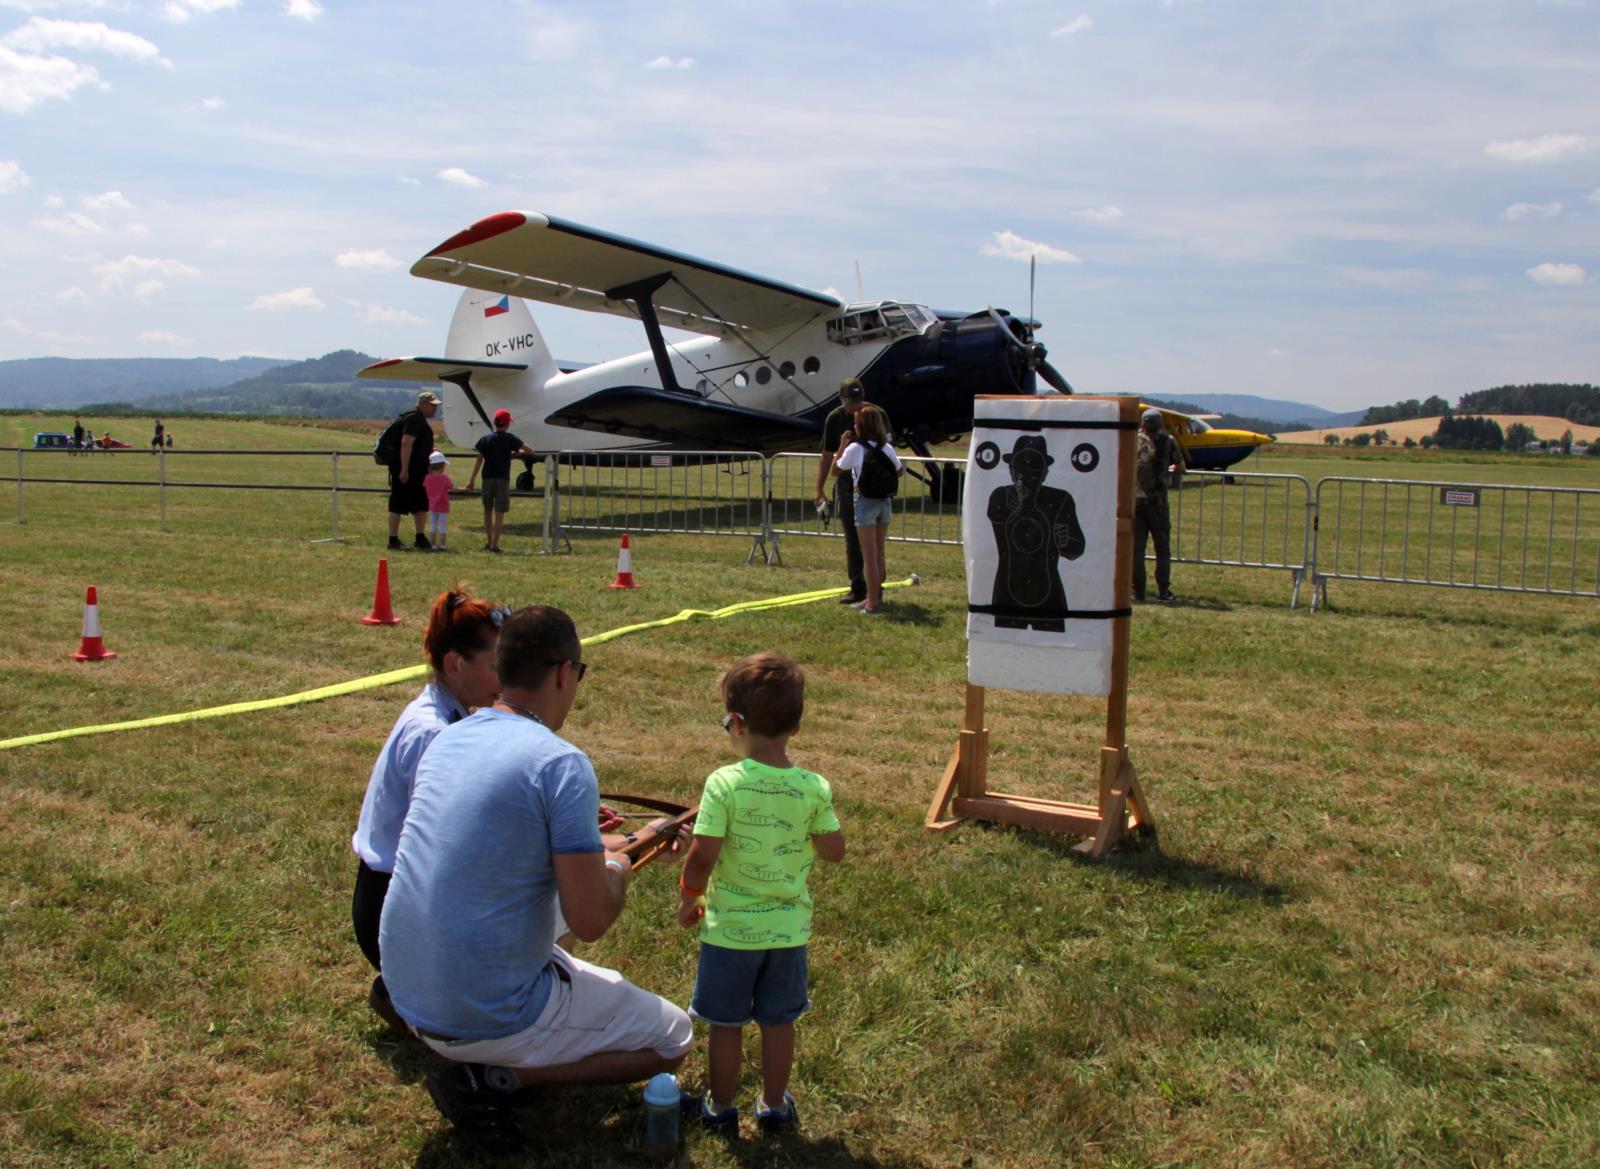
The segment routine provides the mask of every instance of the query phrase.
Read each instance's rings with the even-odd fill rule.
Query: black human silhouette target
[[[1086,543],[1072,495],[1063,489],[1043,485],[1053,462],[1045,438],[1036,434],[1017,437],[1011,451],[1003,456],[1012,480],[1011,485],[995,488],[989,497],[987,511],[998,554],[992,601],[996,628],[1031,629],[1049,632],[1064,632],[1067,600],[1058,565],[1059,559],[1073,560],[1084,554]]]

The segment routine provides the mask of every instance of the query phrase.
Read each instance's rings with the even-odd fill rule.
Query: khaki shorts
[[[492,507],[495,511],[502,514],[509,511],[509,490],[510,480],[506,478],[485,478],[481,484],[481,499],[486,510]]]
[[[536,1023],[521,1032],[498,1039],[475,1041],[447,1041],[425,1035],[418,1035],[433,1050],[450,1061],[516,1068],[560,1067],[599,1053],[652,1050],[666,1060],[684,1055],[693,1044],[693,1025],[687,1013],[659,996],[631,984],[617,972],[578,960],[557,947],[551,961],[559,967],[547,1002]]]

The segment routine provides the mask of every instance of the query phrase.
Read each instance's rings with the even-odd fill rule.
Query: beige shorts
[[[509,509],[509,490],[510,480],[505,478],[486,478],[481,481],[480,494],[485,511],[491,509],[499,513],[506,513]]]
[[[686,1012],[659,996],[631,984],[617,972],[576,959],[557,946],[551,959],[559,968],[548,1001],[536,1022],[521,1032],[498,1039],[475,1041],[446,1041],[424,1035],[419,1036],[433,1051],[454,1062],[528,1068],[564,1066],[599,1053],[652,1050],[667,1060],[686,1054],[693,1042],[693,1025]]]

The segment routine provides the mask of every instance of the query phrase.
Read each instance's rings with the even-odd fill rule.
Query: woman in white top
[[[902,461],[888,440],[886,414],[879,408],[868,403],[855,416],[855,430],[848,429],[842,434],[840,450],[835,455],[831,473],[853,472],[855,484],[855,524],[861,547],[868,593],[860,611],[866,615],[878,615],[882,609],[882,585],[885,578],[885,558],[886,536],[894,497],[903,468]]]
[[[380,969],[379,920],[395,861],[396,848],[409,805],[417,768],[426,749],[438,733],[476,708],[491,705],[501,690],[495,660],[499,629],[510,610],[468,595],[459,585],[440,594],[432,608],[422,643],[433,669],[431,680],[400,715],[373,767],[351,845],[359,859],[352,909],[356,941],[375,970]],[[400,1029],[380,974],[372,984],[368,1002],[376,1013]]]

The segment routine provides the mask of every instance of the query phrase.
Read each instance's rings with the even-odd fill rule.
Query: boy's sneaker
[[[737,1104],[715,1113],[710,1110],[709,1096],[704,1097],[681,1092],[679,1106],[680,1118],[697,1123],[705,1130],[724,1137],[737,1137],[739,1116]]]
[[[428,1075],[425,1082],[430,1096],[441,1114],[453,1125],[458,1136],[474,1156],[500,1157],[521,1151],[525,1146],[525,1139],[510,1110],[511,1093],[489,1087],[486,1078],[487,1067],[480,1064],[452,1064]]]
[[[1175,603],[1177,599],[1170,589],[1165,589],[1160,592],[1158,600],[1163,603],[1170,604]]]
[[[776,1110],[767,1108],[764,1101],[758,1098],[756,1118],[758,1128],[763,1136],[778,1137],[794,1132],[798,1124],[797,1108],[792,1094],[786,1091],[784,1095],[782,1108]]]
[[[414,545],[414,549],[425,551],[431,551],[432,545],[427,536],[419,532],[415,534]]]
[[[404,545],[398,536],[389,536],[387,544],[387,550],[404,550]]]

